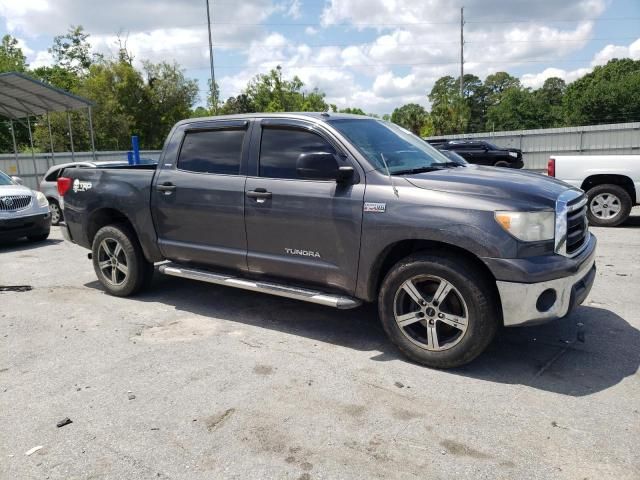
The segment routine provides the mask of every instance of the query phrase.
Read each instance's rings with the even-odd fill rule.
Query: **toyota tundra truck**
[[[364,302],[377,302],[379,318],[390,340],[411,360],[435,368],[457,367],[473,360],[490,344],[498,328],[542,323],[565,316],[585,300],[594,282],[596,238],[587,230],[586,197],[581,190],[540,174],[455,163],[419,138],[394,124],[367,117],[321,113],[254,114],[193,119],[179,122],[167,137],[158,165],[65,170],[58,180],[59,194],[64,196],[65,238],[89,249],[96,275],[108,294],[127,297],[147,286],[155,267],[163,274],[295,299],[341,309],[356,308]]]

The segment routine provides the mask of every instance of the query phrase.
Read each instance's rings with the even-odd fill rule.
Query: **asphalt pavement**
[[[502,479],[640,479],[640,218],[638,210],[624,228],[592,229],[599,240],[596,282],[585,304],[563,320],[542,326],[503,330],[487,352],[465,368],[445,371],[426,369],[404,359],[385,338],[373,305],[346,311],[156,274],[151,290],[134,298],[120,299],[103,293],[84,249],[63,241],[58,228],[42,245],[23,241],[0,245],[0,479],[234,479]],[[1,290],[7,286],[32,287],[23,291]]]

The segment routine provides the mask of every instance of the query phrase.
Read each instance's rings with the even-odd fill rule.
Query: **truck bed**
[[[78,168],[65,170],[61,176],[73,179],[73,187],[64,195],[64,213],[69,232],[75,242],[87,248],[92,248],[89,239],[92,234],[92,223],[100,216],[108,215],[118,211],[118,219],[130,225],[137,235],[148,259],[161,259],[157,246],[150,206],[152,184],[157,165],[150,165],[122,165],[82,169]]]

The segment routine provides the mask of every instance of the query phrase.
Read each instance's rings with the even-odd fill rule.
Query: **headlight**
[[[508,152],[509,155],[515,158],[517,158],[518,155],[517,152],[510,152],[512,151]]]
[[[43,208],[49,206],[49,203],[45,195],[41,192],[34,192],[36,193],[36,197],[38,204],[38,206]]]
[[[550,211],[536,212],[521,212],[499,211],[494,213],[496,221],[509,233],[520,240],[530,242],[537,241],[550,240],[554,238],[555,230],[555,213]]]

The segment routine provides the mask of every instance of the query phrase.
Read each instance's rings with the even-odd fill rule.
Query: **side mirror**
[[[351,170],[351,176],[353,173],[353,167],[338,167],[338,163],[334,154],[326,152],[310,152],[300,154],[297,160],[296,166],[298,178],[314,180],[331,180],[342,181],[346,173],[345,168]]]
[[[13,182],[19,185],[23,185],[23,181],[20,177],[16,176],[12,176],[11,179]]]

